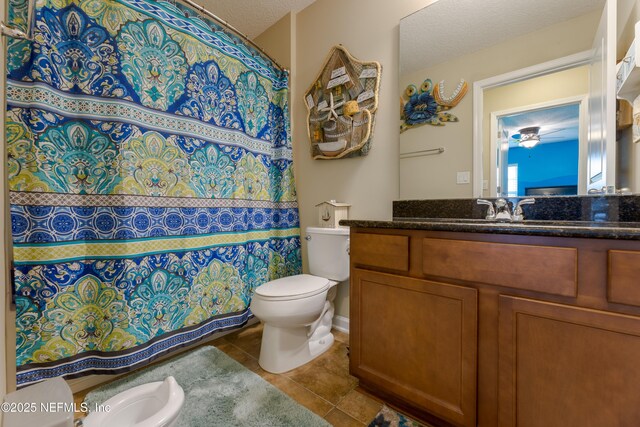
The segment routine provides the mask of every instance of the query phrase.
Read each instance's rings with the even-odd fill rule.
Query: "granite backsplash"
[[[595,195],[591,196],[547,196],[535,198],[535,204],[522,206],[525,220],[579,221],[614,222],[640,222],[640,195]],[[393,218],[397,220],[405,218],[448,218],[481,219],[486,216],[487,207],[476,203],[476,199],[435,199],[431,200],[405,200],[393,202]],[[506,198],[513,207],[522,198]],[[485,199],[495,201],[494,197]]]

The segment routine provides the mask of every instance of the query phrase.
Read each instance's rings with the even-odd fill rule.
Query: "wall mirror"
[[[399,90],[407,100],[406,88],[412,85],[418,91],[426,91],[438,84],[440,98],[454,98],[462,78],[468,84],[469,92],[457,105],[449,110],[459,121],[403,129],[400,135],[400,199],[407,199],[582,194],[611,186],[628,188],[635,192],[638,187],[635,168],[640,152],[625,133],[615,133],[615,59],[622,57],[633,39],[632,30],[640,10],[637,0],[516,0],[438,0],[400,21]]]

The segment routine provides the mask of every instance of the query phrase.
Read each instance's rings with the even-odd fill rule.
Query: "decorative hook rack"
[[[369,151],[378,104],[378,95],[380,83],[381,65],[376,61],[359,61],[350,54],[344,46],[338,45],[331,49],[317,77],[306,92],[304,97],[307,110],[307,131],[311,146],[311,154],[314,159],[336,159],[366,155]]]

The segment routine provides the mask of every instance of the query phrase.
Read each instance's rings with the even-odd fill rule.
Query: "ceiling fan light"
[[[540,139],[539,135],[531,135],[530,137],[524,138],[520,141],[519,145],[525,148],[532,148],[536,146],[540,140]]]

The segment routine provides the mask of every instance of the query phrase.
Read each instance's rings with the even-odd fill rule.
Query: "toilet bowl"
[[[149,383],[134,387],[116,395],[100,405],[98,411],[92,412],[84,419],[82,425],[86,427],[173,427],[184,404],[184,391],[171,375],[163,381]],[[89,408],[90,411],[95,408]]]
[[[274,373],[282,373],[303,365],[317,357],[330,348],[334,341],[331,328],[334,311],[333,301],[337,291],[336,284],[349,278],[349,241],[347,228],[324,228],[308,227],[306,231],[308,247],[310,274],[303,274],[281,278],[264,284],[256,288],[250,306],[251,311],[264,324],[259,363],[264,370]]]

